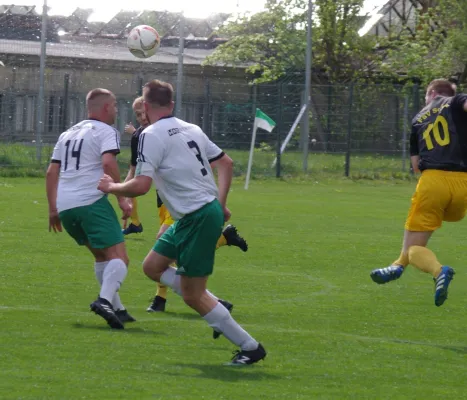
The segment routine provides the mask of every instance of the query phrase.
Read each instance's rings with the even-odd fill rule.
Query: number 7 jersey
[[[194,212],[218,197],[218,191],[211,168],[210,163],[221,158],[224,154],[222,150],[212,142],[198,126],[173,117],[165,117],[148,127],[140,134],[138,153],[138,164],[136,168],[136,174],[151,177],[163,202],[175,220],[181,219],[184,215]]]
[[[428,169],[433,169],[451,171],[462,171],[467,172],[467,114],[462,107],[467,100],[467,95],[460,94],[453,97],[448,97],[438,96],[427,106],[418,113],[412,121],[412,131],[410,139],[410,152],[411,156],[420,156],[419,169],[422,171]]]
[[[98,183],[104,173],[102,165],[102,155],[106,153],[118,154],[120,150],[120,135],[118,131],[105,123],[95,120],[84,120],[61,134],[54,148],[51,163],[60,163],[60,175],[57,196],[57,208],[59,212],[69,209],[92,204],[104,196],[104,193],[97,189]]]

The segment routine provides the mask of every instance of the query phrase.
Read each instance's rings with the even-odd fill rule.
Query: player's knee
[[[152,280],[159,282],[160,282],[160,279],[161,273],[159,273],[152,263],[145,259],[143,262],[142,267],[143,271],[146,276]]]
[[[129,266],[130,262],[129,257],[125,254],[121,259],[123,260],[127,267]]]

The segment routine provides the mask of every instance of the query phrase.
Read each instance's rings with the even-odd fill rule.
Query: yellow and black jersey
[[[460,94],[453,97],[448,97],[438,96],[427,106],[416,115],[412,122],[412,131],[410,139],[410,152],[411,156],[417,155],[420,157],[419,168],[421,171],[429,169],[467,172],[467,113],[463,108],[464,104],[467,100],[467,94]]]

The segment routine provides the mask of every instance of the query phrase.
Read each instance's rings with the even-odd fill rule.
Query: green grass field
[[[246,253],[229,247],[218,250],[215,272],[210,281],[211,291],[235,304],[234,317],[267,348],[268,355],[265,361],[251,367],[239,368],[223,366],[235,348],[224,338],[213,341],[209,327],[170,292],[167,314],[147,314],[145,310],[154,293],[155,285],[143,275],[140,265],[158,230],[154,192],[140,200],[140,212],[145,229],[143,234],[126,240],[131,262],[129,274],[121,290],[122,300],[138,321],[123,331],[111,331],[100,318],[88,310],[98,291],[91,257],[66,235],[47,233],[47,209],[43,179],[0,178],[0,320],[0,399],[7,399],[326,399],[466,399],[465,387],[467,343],[465,309],[467,278],[464,236],[467,230],[464,223],[446,225],[433,239],[432,246],[441,260],[457,269],[448,300],[441,308],[434,307],[432,278],[409,268],[400,281],[381,286],[375,285],[368,276],[372,268],[387,265],[398,256],[404,219],[414,184],[405,182],[355,181],[348,180],[293,182],[259,180],[251,182],[250,190],[244,192],[242,182],[235,183],[230,199],[234,223],[248,240],[251,249]]]

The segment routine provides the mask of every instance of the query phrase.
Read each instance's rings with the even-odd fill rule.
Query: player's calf
[[[221,299],[218,299],[219,303],[223,305],[229,312],[231,315],[233,308],[233,304]],[[213,339],[218,339],[222,334],[223,333],[218,331],[214,329],[213,330]]]

